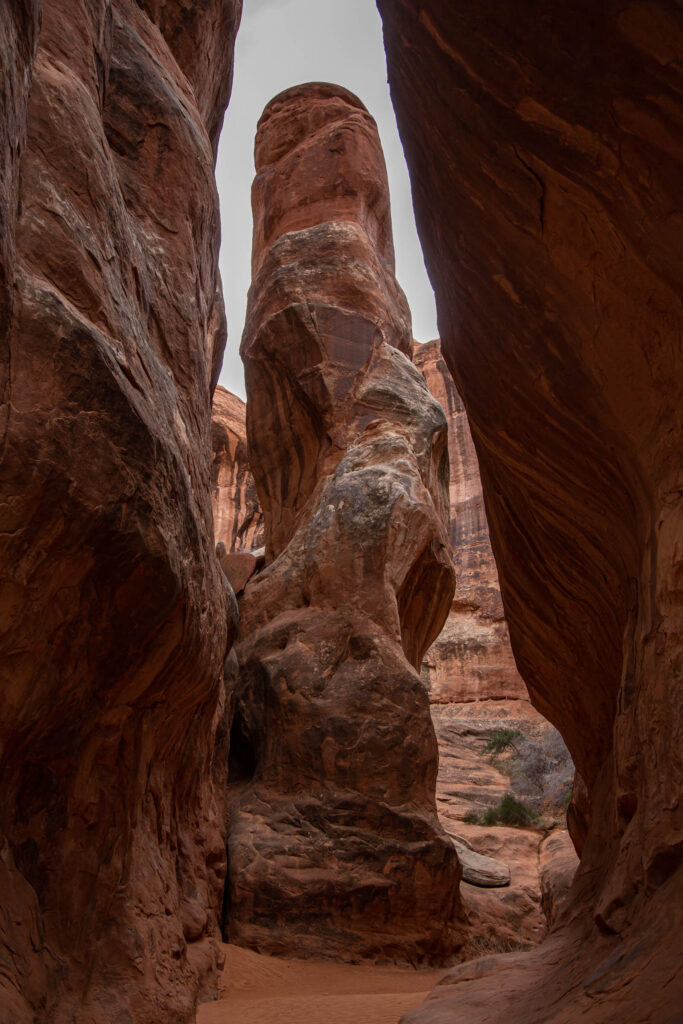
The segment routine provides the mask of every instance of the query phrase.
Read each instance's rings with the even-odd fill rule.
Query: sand
[[[300,1024],[396,1024],[402,1015],[419,1004],[444,974],[444,970],[419,970],[287,960],[263,955],[231,945],[225,945],[226,964],[221,978],[218,1001],[203,1004],[198,1011],[197,1024]]]

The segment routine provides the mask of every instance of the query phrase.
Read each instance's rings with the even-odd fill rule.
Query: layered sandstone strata
[[[413,344],[413,361],[424,375],[430,391],[441,405],[447,417],[450,473],[450,535],[457,585],[451,610],[441,633],[426,655],[422,668],[422,675],[429,688],[431,702],[445,703],[495,699],[528,699],[528,693],[515,665],[504,615],[495,561],[491,549],[477,458],[464,407],[451,375],[442,357],[440,341],[436,340],[423,344]]]
[[[232,940],[273,952],[352,959],[366,957],[415,962],[442,959],[461,942],[457,928],[459,864],[453,847],[438,823],[434,798],[438,755],[427,695],[417,671],[425,651],[441,629],[452,598],[454,580],[447,535],[448,493],[446,418],[411,361],[410,312],[395,279],[387,178],[375,124],[357,97],[336,86],[313,84],[288,90],[269,103],[259,123],[255,152],[253,278],[241,351],[246,367],[249,456],[265,517],[266,567],[250,581],[240,602],[239,691],[231,739],[228,934]]]
[[[191,10],[182,2],[44,2],[1,5],[0,206],[0,421],[2,432],[0,475],[0,774],[4,784],[0,816],[0,1015],[5,1022],[190,1021],[198,992],[217,960],[216,936],[224,873],[223,811],[212,790],[214,739],[223,700],[223,665],[231,633],[229,597],[212,545],[210,493],[210,395],[225,337],[218,280],[218,206],[213,170],[215,147],[229,88],[239,1],[209,0]]]
[[[215,541],[224,544],[227,552],[249,551],[260,548],[263,543],[263,517],[248,459],[246,432],[246,405],[240,398],[218,385],[213,396],[211,431],[213,454],[212,481],[212,503]]]
[[[465,403],[480,464],[489,522],[513,648],[534,704],[561,730],[582,779],[583,807],[573,804],[575,834],[585,830],[582,864],[574,886],[573,908],[540,951],[502,961],[495,982],[487,975],[491,962],[464,967],[411,1021],[446,1021],[456,1011],[472,1021],[622,1020],[674,1021],[683,1003],[680,908],[683,882],[683,728],[679,678],[683,629],[681,422],[680,330],[682,325],[680,223],[681,154],[676,135],[680,104],[677,60],[681,52],[680,9],[672,2],[545,5],[457,4],[381,0],[391,87],[411,174],[419,227],[436,296],[444,352]]]

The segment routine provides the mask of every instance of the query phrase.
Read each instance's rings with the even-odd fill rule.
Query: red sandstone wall
[[[392,94],[411,173],[418,223],[435,292],[444,353],[465,403],[477,452],[512,644],[533,702],[561,730],[587,788],[585,848],[575,890],[574,919],[561,927],[547,952],[509,966],[506,1006],[524,1006],[524,1020],[617,1020],[637,1010],[644,1020],[672,1021],[683,1002],[680,929],[669,909],[682,898],[683,724],[678,675],[683,618],[680,546],[682,526],[680,332],[682,327],[680,221],[681,152],[675,140],[680,99],[677,64],[683,33],[677,4],[652,2],[559,5],[479,3],[381,1]],[[441,1021],[451,997],[472,1021],[484,1018],[470,1009],[482,986],[460,973],[442,1002],[414,1019]]]
[[[224,699],[223,666],[235,616],[213,549],[210,497],[210,395],[224,340],[218,273],[218,204],[213,172],[215,146],[228,92],[240,3],[211,0],[200,5],[46,0],[41,4],[3,4],[0,13],[0,212],[0,545],[0,774],[4,784],[0,816],[0,1004],[5,1022],[191,1021],[196,998],[218,960],[216,939],[225,867],[222,802],[211,787],[214,740]]]

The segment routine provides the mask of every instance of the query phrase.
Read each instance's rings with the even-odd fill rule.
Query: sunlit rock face
[[[212,408],[212,423],[211,427],[213,456],[212,477],[212,503],[215,541],[225,545],[227,552],[245,552],[260,548],[263,543],[263,516],[259,503],[254,481],[249,467],[246,434],[246,405],[240,398],[219,385],[214,392]]]
[[[516,668],[504,615],[495,562],[491,548],[476,453],[463,404],[441,353],[440,341],[436,339],[424,344],[414,344],[413,361],[424,375],[430,391],[441,405],[447,417],[450,472],[450,535],[457,585],[451,610],[441,633],[426,655],[421,670],[433,703],[442,703],[508,699],[528,700],[527,690]]]
[[[406,301],[395,279],[386,171],[375,124],[357,97],[336,86],[316,84],[292,88],[269,103],[259,123],[255,152],[253,277],[241,350],[246,370],[249,456],[265,518],[266,566],[248,583],[240,604],[240,681],[231,747],[227,936],[269,952],[351,959],[362,957],[414,962],[442,960],[460,944],[458,885],[460,871],[454,849],[437,821],[434,797],[438,755],[426,692],[417,671],[425,651],[440,630],[452,600],[454,578],[448,541],[448,467],[446,419],[410,360],[411,326]]]
[[[4,792],[0,812],[0,1017],[15,1022],[189,1022],[215,965],[224,872],[223,798],[213,795],[212,768],[225,773],[214,740],[224,701],[223,667],[234,624],[234,607],[213,550],[210,493],[210,396],[225,337],[218,277],[218,204],[213,172],[215,145],[228,96],[239,1],[209,0],[202,5],[46,0],[3,4],[0,11],[0,257],[0,422],[2,433],[0,476],[0,770]]]
[[[391,89],[411,174],[419,228],[436,297],[443,349],[467,411],[479,459],[489,524],[513,648],[533,702],[562,732],[582,779],[569,813],[574,835],[585,840],[572,906],[540,952],[510,959],[495,986],[486,965],[460,971],[411,1021],[442,1021],[456,1011],[471,1021],[607,1021],[633,1016],[660,1022],[675,1020],[682,1004],[680,917],[672,910],[682,899],[683,757],[680,688],[683,578],[681,568],[681,331],[680,148],[674,143],[680,99],[675,53],[680,51],[680,10],[671,2],[541,5],[410,3],[381,1]]]

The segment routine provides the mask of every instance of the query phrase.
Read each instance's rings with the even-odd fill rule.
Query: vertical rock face
[[[0,11],[0,338],[4,336],[8,326],[14,273],[16,220],[18,205],[20,154],[24,144],[27,106],[31,79],[31,70],[38,38],[40,0],[18,0],[11,5],[5,4]]]
[[[249,466],[246,433],[246,406],[242,400],[219,385],[216,389],[213,397],[211,430],[213,454],[212,481],[212,502],[215,541],[224,543],[228,552],[247,551],[261,547],[263,543],[263,516],[259,503],[255,485]]]
[[[4,784],[0,821],[0,930],[3,968],[0,989],[3,1021],[189,1021],[201,983],[216,960],[215,936],[224,872],[222,820],[211,785],[214,737],[221,710],[229,599],[213,549],[210,498],[210,390],[224,339],[217,267],[218,206],[213,174],[213,151],[230,83],[232,48],[240,4],[211,0],[190,14],[183,3],[44,1],[36,50],[37,4],[2,5],[0,36],[11,48],[2,66],[0,341],[0,494],[0,773]]]
[[[255,150],[253,279],[241,352],[246,366],[249,455],[265,517],[266,568],[251,580],[240,603],[240,687],[231,740],[228,918],[230,939],[270,951],[349,959],[363,956],[415,962],[440,959],[459,944],[456,922],[459,867],[453,847],[437,822],[434,795],[438,751],[426,693],[415,668],[444,622],[454,589],[447,530],[448,474],[446,418],[410,360],[411,322],[404,297],[395,280],[386,172],[374,121],[356,97],[337,86],[315,84],[291,89],[268,104],[259,124]]]
[[[491,699],[528,699],[527,690],[516,668],[504,615],[495,561],[491,549],[477,458],[465,410],[450,373],[442,357],[440,341],[414,345],[413,362],[423,373],[430,391],[444,409],[448,422],[448,441],[450,472],[450,534],[457,585],[452,607],[443,630],[428,652],[422,667],[422,674],[429,687],[431,701],[435,703],[461,702]]]
[[[392,93],[411,172],[419,225],[437,301],[444,353],[464,398],[480,463],[490,528],[513,646],[533,702],[562,732],[585,785],[581,825],[587,835],[575,891],[576,919],[555,933],[552,958],[540,953],[509,965],[505,1020],[628,1018],[634,1005],[643,1019],[672,1021],[681,1005],[680,919],[670,909],[681,902],[683,879],[683,733],[680,674],[683,627],[681,552],[681,289],[680,146],[675,142],[680,103],[681,18],[675,3],[577,4],[549,9],[536,3],[457,5],[431,0],[419,5],[381,1]],[[418,1020],[441,1020],[450,997],[464,1014],[482,994],[478,981],[462,972]]]

